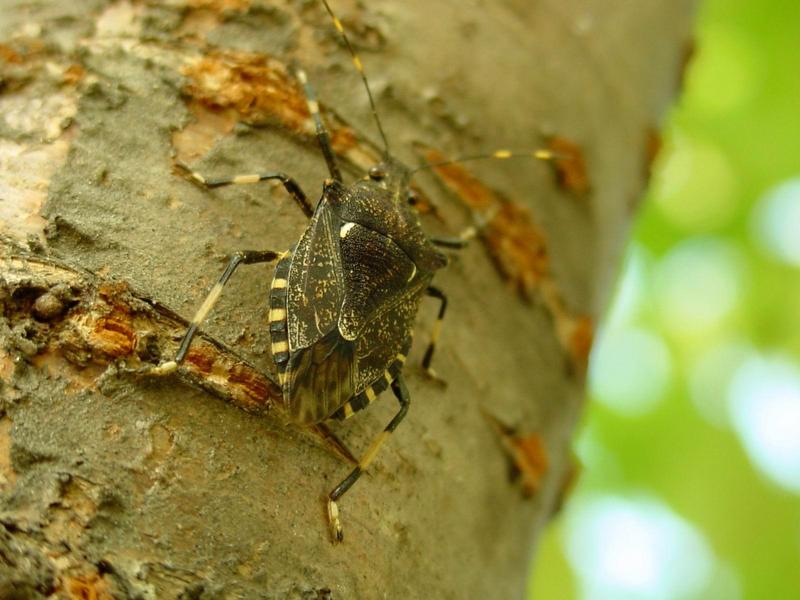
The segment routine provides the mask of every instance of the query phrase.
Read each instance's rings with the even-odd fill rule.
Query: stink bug
[[[413,170],[392,157],[361,62],[327,0],[322,0],[362,79],[384,148],[383,158],[364,178],[349,185],[344,184],[313,89],[301,69],[296,74],[305,91],[308,109],[316,128],[316,136],[330,175],[314,208],[296,181],[281,171],[212,179],[190,170],[191,178],[208,188],[278,179],[310,221],[298,242],[286,252],[244,251],[236,253],[194,317],[173,360],[161,364],[151,372],[162,374],[174,371],[185,358],[195,332],[215,304],[225,284],[240,264],[277,261],[269,296],[269,322],[272,355],[278,374],[285,411],[296,424],[309,427],[330,419],[346,419],[370,404],[390,386],[401,408],[372,443],[352,471],[327,496],[328,515],[334,543],[343,539],[337,501],[359,478],[382,445],[407,414],[410,398],[401,373],[412,342],[415,318],[424,295],[439,300],[439,312],[422,365],[428,372],[448,299],[440,289],[429,285],[436,271],[447,264],[447,258],[436,247],[459,248],[467,238],[444,239],[427,236],[412,205],[414,198],[409,186]],[[513,153],[499,150],[492,157],[509,158]]]

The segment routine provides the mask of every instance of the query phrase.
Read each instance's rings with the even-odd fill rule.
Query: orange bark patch
[[[214,365],[214,357],[207,351],[208,349],[204,346],[198,347],[191,347],[186,357],[185,362],[195,368],[200,374],[207,375],[211,373]]]
[[[181,72],[191,80],[184,88],[185,93],[199,103],[215,111],[233,109],[243,121],[256,124],[275,122],[297,133],[312,134],[314,130],[302,90],[280,62],[264,55],[231,51],[215,51],[184,67]]]
[[[108,586],[104,579],[94,572],[93,574],[76,577],[65,577],[63,580],[63,586],[70,600],[113,600],[113,596],[110,594]]]
[[[574,319],[572,330],[568,334],[568,348],[575,364],[580,367],[581,372],[585,372],[588,365],[589,356],[593,342],[594,336],[594,327],[592,319],[586,316],[580,316]]]
[[[549,259],[544,235],[532,221],[530,213],[525,207],[515,203],[507,202],[502,205],[486,228],[486,242],[490,253],[502,274],[510,281],[515,289],[528,299],[541,280],[549,275]]]
[[[14,486],[16,482],[17,475],[13,468],[10,454],[11,450],[11,433],[12,421],[7,415],[0,420],[0,488],[4,493]]]
[[[513,289],[529,300],[538,285],[549,273],[549,259],[545,239],[541,230],[534,224],[529,211],[521,205],[507,200],[485,185],[458,163],[438,166],[433,169],[443,183],[481,219],[486,220],[481,236],[497,268]],[[437,150],[426,147],[423,153],[426,162],[433,164],[447,160],[446,156]]]
[[[23,64],[23,58],[20,54],[10,47],[4,44],[0,44],[0,59],[7,63],[12,64]]]
[[[241,12],[247,10],[251,4],[250,0],[187,0],[187,6],[194,9],[204,9],[220,13],[228,11],[237,11]]]
[[[112,282],[87,273],[80,273],[54,260],[27,256],[5,255],[0,247],[0,255],[4,260],[4,276],[0,281],[0,308],[11,325],[18,321],[29,322],[35,302],[31,290],[38,292],[60,286],[70,288],[72,299],[69,309],[53,312],[46,321],[36,320],[36,346],[38,354],[29,358],[36,366],[69,380],[68,392],[97,386],[95,380],[109,363],[124,357],[124,367],[144,372],[176,353],[178,342],[186,331],[187,323],[168,309],[146,298],[134,294],[125,282]],[[274,400],[281,398],[280,388],[275,382],[222,345],[199,333],[186,360],[177,371],[176,377],[206,390],[245,410],[259,412],[270,409]],[[0,376],[11,379],[13,372],[13,358],[0,351]]]
[[[263,402],[263,398],[268,397],[270,392],[265,380],[263,377],[255,376],[254,372],[250,369],[246,369],[239,365],[234,365],[227,371],[227,381],[234,385],[242,391],[243,396],[253,403],[254,408]]]
[[[226,389],[237,405],[246,410],[258,410],[264,407],[270,396],[275,393],[270,387],[268,380],[260,373],[247,366],[226,360],[222,360],[219,351],[200,338],[192,346],[183,364],[188,373],[197,377],[201,380]]]
[[[85,77],[86,73],[85,69],[81,65],[77,64],[71,64],[64,70],[63,77],[63,82],[69,85],[74,85],[78,83]]]
[[[135,346],[136,338],[130,320],[115,314],[98,319],[91,337],[92,345],[94,349],[110,357],[117,358],[131,354]]]
[[[551,273],[549,251],[544,233],[534,222],[529,210],[520,204],[509,200],[484,184],[457,162],[434,167],[433,171],[447,188],[476,215],[476,220],[485,222],[479,234],[497,269],[513,290],[528,302],[538,293],[555,322],[556,335],[575,369],[581,376],[585,372],[593,334],[593,326],[590,318],[582,315],[574,315],[566,306],[559,288]],[[446,156],[437,150],[418,144],[418,148],[427,163],[436,164],[447,160]]]
[[[470,208],[479,212],[486,212],[496,207],[502,200],[496,193],[484,185],[460,164],[456,163],[443,164],[433,168],[433,172],[438,175],[442,182]],[[417,143],[417,147],[427,164],[435,164],[445,162],[449,159],[445,154],[433,148]]]
[[[548,149],[557,155],[552,162],[555,169],[558,184],[564,189],[579,195],[585,195],[590,189],[590,183],[583,153],[580,146],[564,137],[554,136],[548,141]]]
[[[554,280],[548,279],[543,282],[541,290],[543,300],[553,317],[555,323],[557,336],[562,346],[570,358],[571,364],[577,374],[583,377],[588,366],[588,359],[593,341],[594,329],[593,320],[587,315],[575,315],[568,309]]]
[[[5,351],[0,348],[0,384],[4,383],[10,383],[12,377],[15,370],[15,359]],[[2,385],[0,385],[0,390],[4,392],[8,389]]]
[[[182,72],[190,80],[183,90],[190,99],[188,107],[197,120],[172,137],[179,159],[186,162],[203,155],[218,138],[230,132],[237,121],[257,125],[270,124],[282,127],[299,136],[311,138],[316,132],[309,113],[304,92],[284,64],[274,58],[259,54],[231,51],[215,51],[183,67]],[[353,130],[331,115],[327,115],[332,148],[339,156],[345,155],[359,146],[358,138]],[[357,163],[363,160],[362,154],[370,152],[365,149],[349,157]]]
[[[512,462],[514,469],[514,475],[520,482],[523,496],[529,498],[533,496],[539,491],[543,479],[549,468],[549,461],[548,454],[544,439],[539,433],[519,434],[512,428],[502,422],[495,417],[484,411],[484,415],[498,434],[504,448]]]
[[[101,354],[105,357],[118,358],[132,354],[136,346],[136,334],[132,319],[130,308],[123,303],[115,301],[120,295],[128,292],[128,285],[113,283],[101,286],[98,290],[99,295],[108,303],[110,310],[105,314],[97,317],[92,324],[92,328],[88,336],[90,344],[94,352]]]
[[[513,436],[509,441],[512,456],[515,465],[520,471],[523,494],[527,497],[533,496],[540,488],[543,478],[549,467],[548,455],[543,437],[539,434],[535,433],[525,436]]]

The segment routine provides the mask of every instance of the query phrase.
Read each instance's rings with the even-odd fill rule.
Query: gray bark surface
[[[437,304],[422,304],[416,338],[405,372],[412,397],[409,415],[341,505],[345,542],[331,545],[322,499],[350,468],[311,436],[294,428],[266,401],[253,415],[177,379],[140,379],[117,373],[114,352],[67,352],[47,323],[94,301],[98,286],[120,284],[120,304],[159,320],[147,297],[189,318],[225,265],[222,257],[238,249],[287,249],[303,231],[305,217],[281,189],[265,184],[204,191],[174,170],[173,154],[187,151],[174,136],[194,123],[181,68],[214,48],[263,53],[305,66],[322,102],[364,137],[378,139],[361,84],[319,3],[294,0],[251,6],[246,1],[76,2],[0,0],[0,224],[6,237],[1,272],[0,375],[0,598],[520,598],[536,538],[553,512],[571,465],[569,442],[583,403],[584,381],[559,340],[553,317],[536,295],[527,303],[507,287],[479,241],[466,248],[434,281],[451,300],[434,364],[446,387],[426,379],[419,367]],[[689,38],[693,1],[378,1],[368,2],[333,2],[362,56],[394,154],[409,164],[417,163],[411,144],[422,141],[455,156],[503,148],[537,148],[548,135],[564,136],[582,148],[591,188],[582,198],[558,186],[548,165],[526,160],[470,162],[469,168],[486,184],[527,207],[547,238],[552,278],[571,312],[596,316],[606,302],[633,211],[647,181],[648,144],[677,93]],[[283,169],[316,201],[327,173],[315,141],[274,124],[236,124],[189,160],[208,176]],[[241,266],[203,330],[261,371],[272,373],[265,313],[271,265]],[[541,434],[550,463],[537,494],[527,499],[509,478],[509,457],[485,412],[521,432]],[[377,404],[332,429],[359,455],[397,410],[389,392]],[[468,211],[427,172],[415,180],[438,207],[442,219],[425,216],[422,223],[432,233],[453,235],[471,222]],[[33,258],[14,262],[21,244]],[[348,167],[348,181],[364,173]]]

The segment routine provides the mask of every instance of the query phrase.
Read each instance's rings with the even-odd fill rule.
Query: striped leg
[[[162,364],[149,372],[153,374],[167,374],[175,371],[180,363],[184,360],[192,340],[199,326],[219,299],[222,289],[240,264],[253,264],[273,261],[281,255],[272,251],[241,251],[235,253],[231,258],[225,270],[218,281],[211,290],[192,320],[183,338],[175,358]]]
[[[430,237],[429,239],[434,245],[445,248],[459,250],[465,248],[471,240],[460,237]]]
[[[329,133],[325,127],[320,115],[319,106],[314,89],[308,81],[307,75],[304,70],[298,68],[296,72],[298,79],[303,86],[306,97],[307,105],[309,111],[315,124],[317,139],[326,162],[330,174],[333,179],[342,182],[342,176],[335,159],[335,156],[331,145]]]
[[[247,174],[211,179],[207,178],[200,173],[192,170],[189,166],[181,162],[176,162],[177,166],[187,171],[193,180],[208,188],[214,188],[234,184],[251,184],[269,180],[279,180],[307,217],[311,217],[313,213],[313,208],[299,184],[292,178],[282,172],[274,172]]]
[[[343,541],[343,533],[339,515],[337,500],[343,496],[353,485],[372,461],[383,444],[393,432],[406,415],[410,402],[410,397],[402,377],[400,375],[391,385],[393,391],[397,398],[400,405],[400,410],[372,443],[351,473],[329,494],[328,503],[328,515],[334,543]]]
[[[438,315],[433,327],[431,335],[430,342],[423,358],[422,364],[423,368],[427,374],[436,379],[438,378],[430,366],[438,338],[440,334],[442,322],[447,306],[447,299],[444,293],[436,287],[429,286],[426,291],[427,295],[439,299],[441,303]]]

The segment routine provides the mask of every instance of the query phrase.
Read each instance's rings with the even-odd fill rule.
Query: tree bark
[[[688,48],[693,1],[569,2],[506,0],[496,2],[340,1],[333,3],[365,65],[394,156],[412,165],[438,152],[458,157],[504,148],[556,147],[555,165],[524,159],[465,163],[454,170],[424,170],[414,180],[424,199],[423,224],[430,233],[453,235],[476,220],[486,228],[435,280],[451,301],[433,363],[445,385],[425,377],[419,365],[437,307],[423,303],[414,347],[404,370],[412,397],[409,415],[341,505],[346,540],[331,544],[323,499],[351,468],[316,437],[287,424],[274,381],[265,308],[272,266],[241,266],[204,329],[193,359],[172,379],[138,377],[128,372],[171,356],[183,326],[223,268],[222,256],[241,249],[287,249],[300,237],[305,219],[280,186],[236,186],[210,191],[193,184],[175,165],[182,161],[210,176],[276,170],[288,172],[315,198],[327,173],[289,64],[302,63],[317,91],[348,181],[360,176],[379,153],[370,139],[378,139],[363,88],[320,3],[299,1],[198,0],[155,2],[22,3],[4,0],[0,6],[0,210],[4,235],[0,276],[2,409],[0,424],[0,596],[103,598],[517,598],[522,595],[535,539],[558,506],[573,467],[569,441],[583,402],[588,323],[606,303],[630,219],[646,182],[660,120],[677,92]],[[378,403],[332,429],[359,455],[397,410],[387,392]]]

